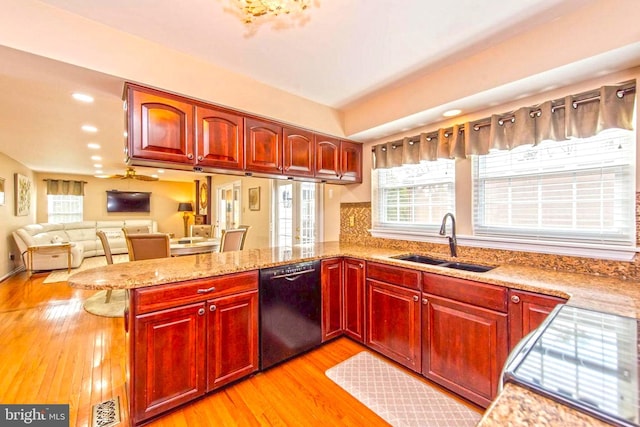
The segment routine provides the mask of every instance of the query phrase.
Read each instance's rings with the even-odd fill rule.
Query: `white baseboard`
[[[21,273],[19,272],[25,271],[25,267],[21,265],[13,270],[12,270],[5,275],[1,277],[0,278],[0,282],[2,282],[7,279],[11,277],[16,274]]]

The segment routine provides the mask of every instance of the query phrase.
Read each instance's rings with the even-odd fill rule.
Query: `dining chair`
[[[190,225],[190,237],[199,237],[210,238],[214,237],[214,229],[212,225],[201,224],[197,225]]]
[[[97,237],[100,239],[103,249],[106,260],[108,265],[113,264],[113,258],[108,239],[104,231],[100,230],[96,232]],[[109,303],[112,295],[112,290],[107,290],[106,294],[105,303]]]
[[[139,234],[125,234],[130,261],[135,261],[147,259],[165,258],[171,256],[169,235],[164,233],[143,233]]]
[[[219,252],[234,251],[241,250],[242,248],[244,237],[246,235],[247,229],[243,228],[239,228],[233,229],[222,230],[221,234],[221,238],[219,248]]]
[[[248,232],[248,231],[251,226],[249,225],[239,225],[238,228],[246,230],[242,238],[241,244],[240,246],[240,250],[244,249],[244,246]]]

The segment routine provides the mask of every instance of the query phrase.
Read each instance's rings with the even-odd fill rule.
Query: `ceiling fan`
[[[157,181],[158,179],[157,177],[145,175],[140,175],[136,174],[135,168],[129,167],[125,171],[124,175],[118,174],[109,176],[108,178],[117,179],[133,179],[145,181]]]

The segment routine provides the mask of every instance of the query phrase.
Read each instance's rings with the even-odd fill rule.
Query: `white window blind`
[[[438,231],[444,215],[455,210],[455,160],[441,159],[436,161],[425,162],[388,169],[377,169],[373,171],[373,222],[374,228],[389,228],[406,229],[417,228]]]
[[[611,130],[587,139],[577,139],[561,142],[544,142],[535,147],[523,147],[509,151],[501,151],[474,157],[473,183],[474,187],[474,234],[482,236],[499,236],[520,239],[628,246],[635,246],[635,183],[634,179],[635,159],[635,143],[632,131]]]
[[[83,196],[63,195],[48,195],[48,222],[53,223],[63,223],[78,222],[83,220]]]

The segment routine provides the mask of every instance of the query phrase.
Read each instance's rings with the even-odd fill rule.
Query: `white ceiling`
[[[272,22],[262,24],[251,32],[230,9],[228,0],[113,0],[105,1],[67,0],[41,0],[46,4],[194,56],[269,85],[337,109],[347,108],[362,100],[418,77],[427,70],[442,66],[513,37],[519,33],[556,19],[594,0],[484,0],[412,1],[382,0],[316,0],[306,13],[304,22],[282,29]],[[123,148],[122,79],[0,46],[0,150],[36,171],[94,174],[86,143],[93,139],[102,145],[100,152],[105,174],[123,173]],[[424,124],[430,116],[404,118],[396,123],[383,123],[354,137],[365,140]],[[85,91],[97,97],[92,105],[80,105],[68,95],[76,91]],[[527,92],[527,82],[520,87],[501,88],[503,98]],[[83,134],[79,129],[83,123],[93,123],[101,130],[94,137]],[[490,94],[485,93],[467,104],[476,109],[491,100]],[[192,176],[167,171],[166,179],[191,180]],[[283,16],[284,23],[294,22]],[[579,72],[586,74],[583,66]]]

